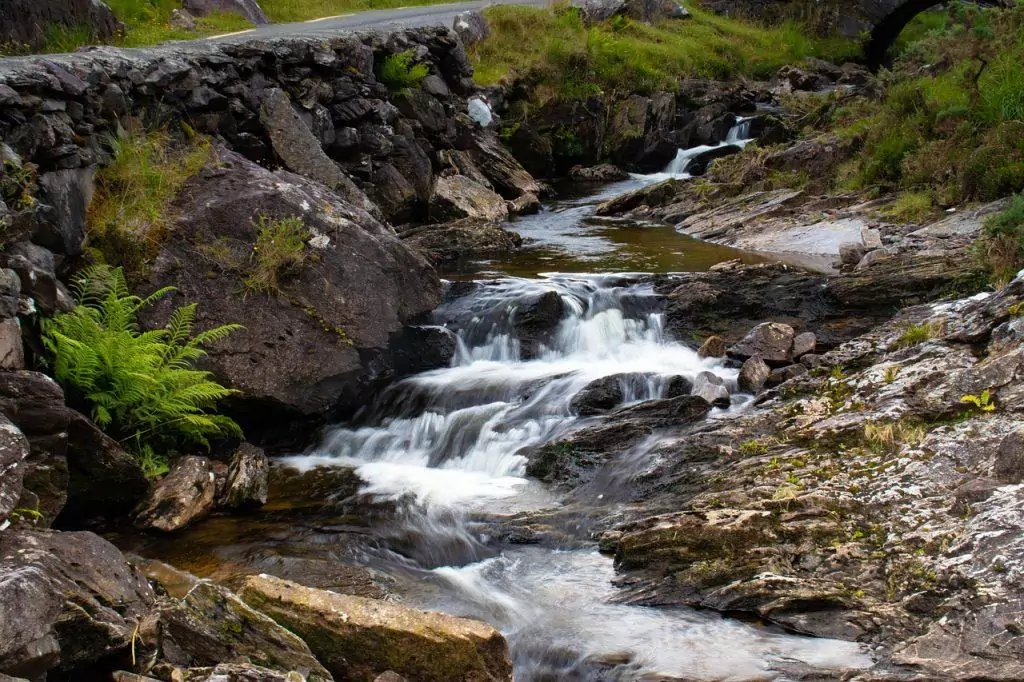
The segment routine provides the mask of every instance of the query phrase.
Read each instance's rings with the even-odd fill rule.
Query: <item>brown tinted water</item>
[[[703,241],[678,232],[673,226],[660,223],[598,217],[594,214],[600,202],[663,178],[657,176],[640,176],[604,186],[597,191],[568,187],[557,200],[547,203],[539,214],[521,218],[505,225],[523,236],[525,243],[523,249],[495,259],[467,262],[442,270],[442,276],[451,279],[475,279],[502,276],[535,277],[543,273],[670,272],[704,272],[715,264],[735,259],[748,263],[768,262],[769,257]]]

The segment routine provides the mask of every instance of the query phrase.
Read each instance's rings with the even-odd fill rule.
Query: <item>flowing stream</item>
[[[530,545],[505,542],[494,533],[495,521],[542,510],[613,508],[630,479],[658,464],[659,451],[680,435],[671,431],[657,433],[604,466],[594,481],[570,500],[525,477],[526,454],[581,424],[569,406],[573,397],[594,379],[622,374],[624,404],[663,397],[672,378],[713,371],[735,392],[736,371],[715,360],[700,359],[693,350],[666,335],[658,299],[642,277],[626,274],[549,274],[533,277],[500,277],[460,286],[462,297],[451,296],[435,315],[458,336],[458,354],[451,367],[408,378],[395,386],[354,424],[332,429],[319,447],[286,463],[300,469],[328,466],[353,467],[364,483],[361,493],[390,510],[376,524],[386,548],[367,562],[393,575],[407,603],[490,622],[507,636],[513,653],[516,680],[796,680],[798,667],[859,668],[870,662],[857,644],[804,637],[687,608],[651,608],[617,603],[612,559],[598,553],[580,516],[564,515],[558,541]],[[519,322],[550,291],[561,301],[561,319],[538,340],[533,332],[522,338]],[[726,419],[746,407],[750,396],[734,395],[731,408],[712,410],[709,419]],[[577,227],[597,202],[592,198],[566,208]],[[580,236],[568,234],[570,248],[579,248]],[[633,183],[652,182],[651,176],[634,178]]]

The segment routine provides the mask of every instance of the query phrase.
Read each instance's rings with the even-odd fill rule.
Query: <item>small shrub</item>
[[[310,234],[301,219],[297,217],[274,219],[264,215],[259,217],[257,224],[257,239],[252,251],[250,272],[243,280],[247,290],[266,293],[275,293],[280,291],[280,280],[304,264],[308,260],[307,244]]]
[[[415,62],[416,56],[414,51],[408,50],[403,52],[390,55],[383,60],[379,70],[378,78],[392,93],[419,87],[422,82],[429,74],[429,67],[425,64]]]
[[[202,348],[221,339],[241,326],[226,325],[193,335],[196,304],[178,307],[163,330],[141,331],[137,319],[139,311],[174,290],[170,286],[144,298],[130,294],[123,270],[97,266],[88,269],[74,281],[79,305],[71,312],[59,314],[44,324],[43,340],[51,354],[55,378],[74,396],[87,405],[96,424],[130,448],[142,462],[158,459],[155,453],[196,445],[209,447],[211,439],[241,437],[241,429],[230,418],[213,413],[218,401],[235,393],[212,380],[210,373],[194,369],[195,362],[207,354]]]
[[[989,272],[995,284],[1003,284],[1013,278],[1020,269],[1024,268],[1024,193],[1015,197],[1007,209],[1000,213],[990,216],[985,220],[981,238],[975,248],[984,266]]]
[[[900,223],[919,223],[930,215],[933,210],[933,195],[929,192],[914,191],[901,193],[895,202],[883,212],[887,217]]]
[[[907,348],[919,345],[933,338],[937,332],[936,325],[928,323],[923,324],[909,324],[905,325],[903,331],[894,344],[894,349]]]

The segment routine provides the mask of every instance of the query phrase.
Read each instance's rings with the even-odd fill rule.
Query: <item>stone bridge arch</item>
[[[902,31],[915,16],[931,8],[942,4],[944,0],[869,0],[860,5],[860,13],[865,24],[870,26],[870,36],[864,45],[864,56],[870,68],[875,69],[883,64],[887,52]]]

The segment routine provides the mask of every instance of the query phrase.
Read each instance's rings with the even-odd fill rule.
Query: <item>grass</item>
[[[261,0],[261,5],[270,21],[277,23],[302,21],[358,11],[436,4],[451,0]]]
[[[933,22],[920,40],[906,47],[890,72],[881,74],[882,98],[861,97],[831,105],[829,114],[812,126],[858,142],[863,150],[835,180],[838,188],[877,194],[893,190],[911,193],[903,207],[913,212],[923,210],[922,191],[930,192],[935,205],[943,207],[974,200],[992,200],[1024,189],[1024,5],[1008,9],[984,9],[974,6],[953,5],[945,23]]]
[[[900,194],[894,203],[883,212],[886,217],[897,222],[915,224],[920,223],[934,212],[934,201],[930,191],[908,191]]]
[[[905,325],[903,331],[894,344],[894,348],[898,349],[914,347],[934,338],[938,331],[935,324],[924,323],[926,324],[909,324]]]
[[[871,450],[880,453],[895,455],[901,451],[904,445],[916,446],[924,440],[927,430],[924,426],[903,420],[899,421],[882,423],[872,422],[865,424],[863,435],[865,443]]]
[[[1000,286],[1011,280],[1024,266],[1024,193],[1013,198],[1009,206],[1002,212],[988,217],[984,222],[982,236],[976,245],[976,252],[984,266],[988,270],[993,283]]]
[[[409,50],[387,56],[382,62],[379,68],[378,79],[393,93],[419,87],[422,82],[429,74],[429,67],[425,64],[415,62],[416,56],[414,50]]]
[[[189,178],[215,159],[211,142],[203,136],[188,134],[176,137],[164,130],[149,132],[124,132],[111,141],[113,161],[97,173],[94,199],[90,206],[87,225],[87,246],[100,261],[113,266],[123,266],[130,280],[143,275],[162,241],[167,238],[169,226],[168,207]]]
[[[281,219],[274,219],[267,216],[260,216],[257,223],[257,238],[253,248],[250,272],[243,278],[246,290],[265,293],[276,293],[280,291],[280,280],[303,265],[308,260],[307,241],[311,234],[299,217],[292,217]]]
[[[675,88],[682,77],[703,77],[721,79],[739,76],[765,79],[782,66],[813,56],[842,60],[855,54],[857,47],[850,41],[810,38],[796,22],[768,28],[719,16],[691,7],[691,18],[649,24],[621,19],[587,28],[576,10],[552,11],[544,8],[506,5],[489,7],[484,13],[491,26],[491,36],[470,49],[478,83],[489,85],[513,76],[542,86],[560,99],[581,99],[598,92],[642,93]]]

